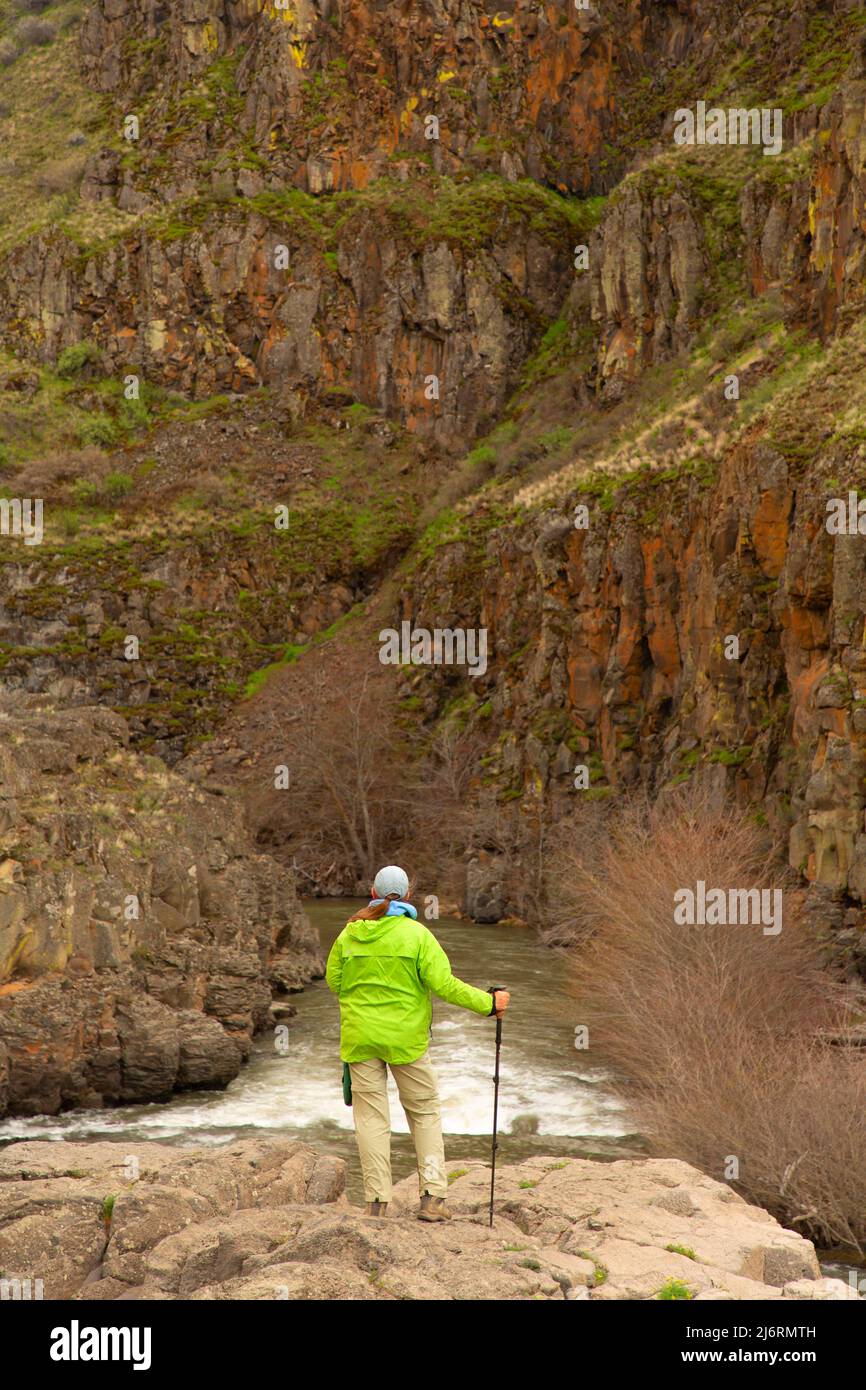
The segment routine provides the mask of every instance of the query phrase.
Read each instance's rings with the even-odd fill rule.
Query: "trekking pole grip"
[[[492,985],[488,987],[488,991],[493,997],[495,1003],[495,992],[504,991],[506,987],[504,986]],[[497,1023],[501,1025],[501,1019],[497,1019]]]

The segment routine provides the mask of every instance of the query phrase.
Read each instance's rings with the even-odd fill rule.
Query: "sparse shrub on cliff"
[[[111,448],[119,442],[119,433],[116,423],[107,415],[99,413],[94,413],[81,424],[78,430],[78,438],[82,445],[94,445],[106,448]]]
[[[477,470],[483,470],[488,474],[491,465],[495,465],[497,458],[496,449],[489,445],[479,445],[467,455],[467,464]]]
[[[778,935],[765,935],[758,924],[678,926],[673,917],[674,892],[696,882],[741,889],[784,884],[785,878],[762,829],[733,809],[718,809],[699,791],[681,789],[650,805],[643,801],[613,814],[589,853],[577,838],[556,867],[572,914],[572,939],[578,941],[573,974],[579,1021],[588,1027],[591,1046],[629,1080],[622,1090],[657,1153],[684,1158],[717,1179],[728,1179],[749,1200],[764,1206],[785,1223],[825,1244],[866,1249],[866,1057],[825,1041],[845,1027],[849,1009],[840,990],[822,969],[822,948],[798,917],[793,895],[788,893],[783,928]]]
[[[65,540],[72,540],[81,532],[81,518],[78,512],[72,508],[59,508],[55,513],[61,537]]]
[[[72,488],[72,495],[75,503],[82,507],[94,508],[118,502],[132,490],[134,481],[131,475],[116,471],[109,473],[98,481],[82,477],[77,479]]]
[[[715,360],[730,364],[747,348],[751,347],[757,340],[783,325],[784,307],[780,294],[772,291],[767,295],[749,302],[737,301],[735,306],[722,320],[709,338],[711,352]]]
[[[91,340],[84,340],[62,350],[57,359],[56,370],[57,375],[65,379],[71,379],[85,375],[92,368],[98,365],[100,361],[100,353],[96,343]]]
[[[73,486],[72,493],[75,503],[80,506],[97,506],[99,502],[99,488],[92,480],[85,478],[78,478]]]
[[[538,439],[539,445],[548,453],[558,452],[566,448],[571,443],[575,436],[576,431],[565,426],[557,426],[541,434]]]
[[[109,474],[104,481],[102,488],[103,495],[107,501],[118,501],[127,495],[132,489],[134,481],[131,475],[116,471]]]
[[[53,25],[32,15],[21,20],[15,30],[15,40],[20,46],[22,50],[29,47],[43,46],[52,42],[57,34]]]
[[[556,319],[548,327],[542,337],[534,353],[523,366],[523,386],[534,385],[561,369],[563,359],[568,349],[568,322],[564,316]]]

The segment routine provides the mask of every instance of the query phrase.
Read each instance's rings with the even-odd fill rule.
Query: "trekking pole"
[[[502,1018],[496,1018],[496,1045],[494,1081],[494,1103],[490,1200],[489,1215],[489,1227],[493,1226],[493,1215],[495,1176],[496,1156],[498,1145],[497,1135],[498,1123],[498,1104],[500,1073],[500,1054],[502,1034]],[[498,986],[491,986],[489,992],[495,997],[495,992],[505,988]]]

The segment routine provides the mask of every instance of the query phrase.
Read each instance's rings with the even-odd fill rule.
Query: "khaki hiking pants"
[[[390,1150],[390,1114],[387,1090],[387,1065],[380,1058],[350,1064],[354,1119],[366,1201],[390,1202],[392,1193]],[[441,1116],[436,1075],[426,1053],[415,1062],[389,1067],[396,1082],[400,1100],[408,1121],[417,1157],[420,1192],[445,1198],[448,1190],[441,1125]]]

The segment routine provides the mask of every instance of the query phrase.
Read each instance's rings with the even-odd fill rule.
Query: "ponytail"
[[[391,899],[387,898],[376,904],[372,903],[367,907],[355,913],[351,920],[377,920],[387,913],[390,906]]]

